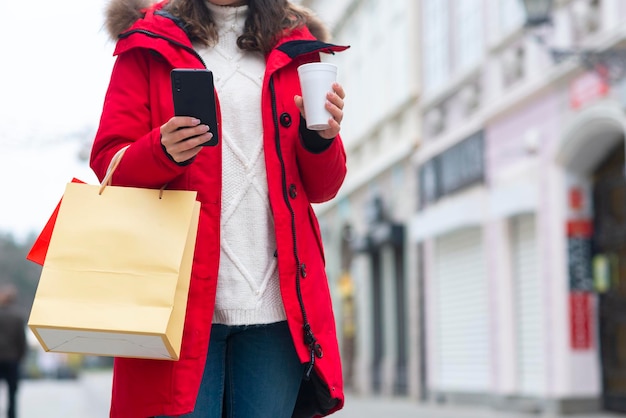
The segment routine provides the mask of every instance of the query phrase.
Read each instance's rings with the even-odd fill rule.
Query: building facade
[[[624,94],[619,50],[626,41],[626,3],[618,0],[566,0],[554,2],[551,25],[526,30],[521,0],[423,0],[421,25],[422,91],[419,107],[423,121],[422,143],[413,156],[419,180],[419,206],[411,221],[409,239],[417,246],[421,259],[416,279],[424,291],[424,369],[426,397],[442,401],[470,401],[523,410],[564,412],[605,409],[626,411],[625,365],[626,338],[623,315],[625,277],[623,244],[625,236],[624,195]],[[579,51],[605,52],[584,56]]]
[[[338,43],[351,44],[351,50],[328,59],[339,64],[339,80],[347,87],[346,116],[342,130],[348,153],[349,177],[336,200],[316,207],[322,226],[339,325],[347,385],[358,392],[409,395],[420,401],[484,403],[499,408],[562,413],[601,410],[626,411],[626,248],[626,182],[625,178],[626,84],[623,78],[626,61],[626,3],[620,0],[555,0],[551,25],[526,29],[522,0],[432,0],[384,2],[380,0],[312,0],[303,2],[328,17]]]
[[[417,284],[414,271],[417,261],[408,238],[408,224],[415,211],[417,186],[412,156],[418,144],[421,130],[418,106],[419,91],[418,22],[419,4],[411,0],[395,0],[391,2],[376,0],[306,0],[301,3],[311,7],[333,28],[334,43],[351,45],[349,50],[323,60],[338,64],[338,78],[345,88],[347,94],[342,133],[348,155],[348,174],[342,190],[332,202],[315,207],[323,234],[329,277],[333,294],[343,356],[346,387],[362,393],[412,394],[417,393],[417,355],[414,349],[418,344],[417,328],[410,323],[416,317],[417,305],[411,297]]]

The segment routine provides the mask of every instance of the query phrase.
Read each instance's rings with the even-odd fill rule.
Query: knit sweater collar
[[[223,33],[229,31],[233,31],[239,34],[243,34],[246,19],[248,14],[248,5],[236,6],[222,6],[216,5],[207,0],[205,0],[205,3],[212,15],[215,23],[217,27],[218,33]]]

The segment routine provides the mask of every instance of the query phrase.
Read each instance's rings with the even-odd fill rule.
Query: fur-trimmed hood
[[[134,22],[142,18],[145,14],[144,10],[154,4],[156,0],[110,0],[106,10],[105,26],[109,34],[113,40],[117,40],[118,36],[127,29],[131,27]],[[292,7],[300,9],[307,18],[307,26],[312,35],[322,42],[329,42],[331,37],[330,33],[325,24],[311,10],[292,4]]]

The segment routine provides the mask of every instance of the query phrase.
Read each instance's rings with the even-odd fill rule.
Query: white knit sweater
[[[221,213],[221,251],[217,290],[216,306],[213,321],[220,324],[239,325],[272,323],[286,319],[280,292],[275,254],[276,246],[273,217],[270,209],[263,146],[263,132],[261,112],[261,91],[266,62],[262,54],[243,51],[238,48],[236,42],[243,29],[248,10],[248,6],[232,7],[215,5],[205,1],[218,27],[219,41],[216,46],[207,48],[196,48],[213,74],[221,108],[222,124],[223,187]]]

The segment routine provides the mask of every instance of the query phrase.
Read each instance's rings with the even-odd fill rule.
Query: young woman
[[[107,27],[116,40],[116,58],[91,156],[91,167],[101,180],[115,152],[129,145],[114,175],[113,184],[140,187],[196,190],[202,206],[180,360],[176,362],[121,358],[115,359],[111,418],[139,418],[162,416],[262,418],[325,416],[341,408],[344,402],[341,367],[319,227],[310,203],[324,202],[336,196],[346,174],[345,153],[339,134],[344,104],[344,89],[336,83],[328,93],[326,106],[332,116],[325,131],[307,130],[297,72],[298,65],[320,60],[320,53],[333,53],[346,48],[325,43],[328,35],[312,13],[285,0],[168,0],[153,4],[138,0],[113,0],[108,9]],[[170,73],[173,68],[209,69],[214,73],[220,121],[218,146],[200,146],[216,133],[190,116],[174,116]]]

